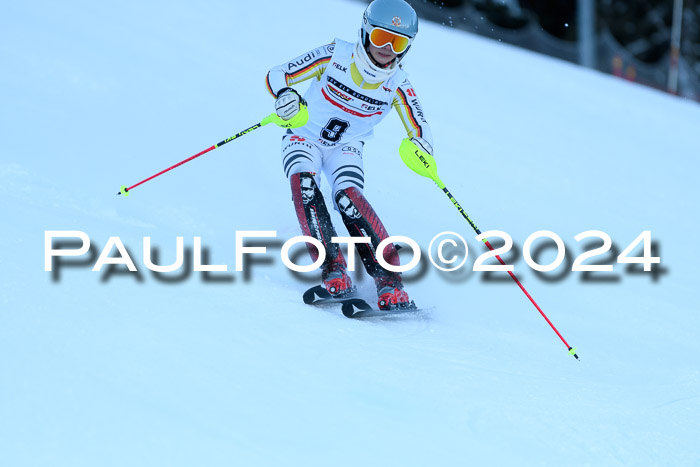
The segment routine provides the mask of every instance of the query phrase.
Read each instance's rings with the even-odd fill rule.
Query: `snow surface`
[[[573,259],[585,250],[573,236],[594,228],[610,234],[618,253],[644,230],[652,231],[663,274],[633,274],[621,265],[588,280],[563,266],[542,278],[526,266],[519,252],[505,255],[528,290],[571,345],[578,347],[582,362],[577,362],[506,273],[440,272],[428,264],[423,274],[407,273],[407,291],[430,312],[401,320],[362,322],[344,319],[336,309],[317,309],[300,304],[301,293],[318,279],[318,273],[293,276],[278,258],[281,243],[299,233],[279,155],[280,129],[269,125],[134,190],[129,198],[114,195],[122,184],[131,185],[259,121],[273,109],[263,81],[268,68],[336,37],[354,40],[364,4],[302,0],[289,2],[9,2],[0,18],[0,195],[2,199],[2,250],[0,266],[0,466],[387,465],[700,465],[700,386],[697,301],[699,105],[500,43],[424,22],[405,63],[434,132],[436,156],[443,180],[481,230],[507,231],[520,249],[532,232],[550,229],[563,239]],[[411,236],[425,249],[434,235],[450,229],[469,239],[469,267],[485,247],[435,184],[408,171],[396,153],[404,132],[396,115],[383,121],[365,153],[366,194],[392,234]],[[207,281],[189,265],[174,273],[155,275],[143,267],[143,237],[150,237],[163,265],[173,263],[178,235],[191,253],[194,237],[201,237],[210,263],[229,266]],[[94,251],[53,273],[44,271],[44,231],[77,229],[89,235]],[[265,261],[249,265],[249,275],[235,271],[235,231],[276,230]],[[124,266],[92,273],[96,257],[114,235],[126,245],[140,273],[128,273]],[[363,295],[371,297],[372,281],[356,273]]]

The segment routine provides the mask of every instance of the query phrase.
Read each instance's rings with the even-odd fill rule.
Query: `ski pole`
[[[299,112],[290,120],[283,120],[275,113],[270,114],[260,122],[212,146],[153,175],[131,186],[122,185],[117,195],[121,195],[128,196],[131,190],[171,170],[222,146],[269,123],[274,123],[283,128],[296,128],[305,125],[308,120],[308,111],[306,105],[302,104]]]
[[[455,207],[466,220],[475,232],[480,235],[481,231],[470,218],[439,177],[437,173],[437,168],[434,158],[429,154],[423,151],[408,139],[404,139],[399,150],[402,159],[407,166],[419,175],[432,179],[437,185],[448,197]],[[564,344],[565,344],[570,354],[580,361],[576,352],[577,348],[572,348],[517,278],[512,271],[507,271],[511,277],[535,307]],[[485,237],[482,241],[493,252],[494,249]],[[498,254],[496,257],[502,265],[507,265]]]

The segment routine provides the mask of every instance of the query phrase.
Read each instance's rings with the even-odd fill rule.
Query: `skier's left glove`
[[[411,139],[410,137],[410,142],[414,144],[417,148],[430,155],[433,155],[433,149],[431,144],[426,140],[420,137],[412,137]]]
[[[440,180],[438,176],[435,160],[432,155],[432,146],[424,138],[417,137],[403,139],[399,149],[400,156],[406,165],[417,174],[430,178],[436,182],[440,188],[444,188],[444,184]]]

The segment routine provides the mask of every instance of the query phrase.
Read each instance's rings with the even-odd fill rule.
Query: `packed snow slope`
[[[432,237],[446,230],[464,235],[471,249],[465,268],[453,273],[440,272],[424,258],[419,268],[405,274],[408,293],[428,312],[401,319],[365,321],[347,320],[335,309],[302,305],[301,292],[318,281],[319,273],[293,274],[280,261],[280,245],[299,233],[279,154],[282,129],[268,125],[133,190],[129,197],[115,196],[121,185],[131,185],[258,122],[274,108],[263,83],[267,69],[336,38],[355,40],[363,3],[302,0],[294,2],[9,2],[0,18],[0,195],[3,201],[0,266],[0,466],[511,465],[699,465],[700,406],[697,208],[700,105],[502,44],[424,22],[405,64],[435,136],[435,154],[443,181],[482,231],[500,230],[512,236],[515,248],[504,255],[531,295],[582,358],[578,363],[508,275],[470,270],[485,247],[439,188],[404,167],[396,150],[405,134],[396,114],[384,120],[365,150],[366,194],[392,234],[412,237],[426,253]],[[568,257],[555,271],[538,274],[523,261],[524,240],[541,229],[562,237]],[[45,231],[81,231],[90,238],[92,250],[45,271]],[[615,258],[647,229],[662,263],[651,272],[633,272]],[[573,260],[603,240],[573,238],[590,229],[607,233],[614,249],[583,264],[613,264],[613,272],[571,272]],[[258,240],[269,252],[252,255],[245,272],[236,272],[236,231],[276,231],[276,238]],[[111,237],[119,237],[139,271],[132,273],[123,264],[91,271]],[[186,264],[173,273],[154,274],[144,266],[144,237],[149,237],[159,265],[175,263],[177,237],[183,237]],[[193,272],[194,237],[200,237],[206,265],[227,265],[227,272]],[[539,263],[554,261],[553,242],[540,239]],[[354,273],[362,295],[372,299],[373,285],[365,273]],[[297,262],[309,264],[297,246]],[[641,255],[641,242],[630,255]],[[106,254],[120,256],[114,245]]]

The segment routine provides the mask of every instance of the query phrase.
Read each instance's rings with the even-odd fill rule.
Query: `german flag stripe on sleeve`
[[[402,101],[401,105],[403,105],[406,110],[405,114],[406,113],[412,126],[416,129],[418,137],[422,137],[422,129],[416,120],[413,114],[413,108],[409,105],[405,94],[401,88],[397,88],[397,93]]]
[[[267,89],[273,97],[277,97],[276,96],[271,87],[269,80],[269,71],[268,74],[266,76],[266,83]]]
[[[299,70],[291,74],[287,74],[288,78],[292,78],[293,79],[305,73],[311,69],[322,64],[326,64],[330,61],[331,57],[323,57],[311,63]]]

